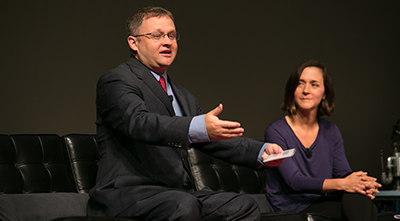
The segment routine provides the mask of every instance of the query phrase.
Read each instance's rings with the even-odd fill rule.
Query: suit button
[[[184,182],[186,183],[183,183],[183,186],[186,187],[188,186],[188,183]]]

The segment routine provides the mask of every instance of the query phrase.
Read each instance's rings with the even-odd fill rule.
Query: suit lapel
[[[136,59],[134,57],[130,57],[130,58],[127,63],[131,66],[131,68],[132,72],[138,76],[147,86],[154,94],[166,107],[171,116],[175,116],[175,113],[173,109],[172,103],[170,99],[163,89],[158,81],[157,81],[148,68],[141,63]]]
[[[149,73],[145,74],[144,73],[143,79],[144,83],[150,88],[157,97],[166,107],[171,115],[171,116],[175,116],[174,110],[173,109],[172,102],[161,86],[160,84],[150,72],[149,70]]]

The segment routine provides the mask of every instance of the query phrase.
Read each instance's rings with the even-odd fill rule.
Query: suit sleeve
[[[192,117],[181,117],[171,116],[168,112],[165,106],[150,89],[140,80],[133,76],[115,72],[108,72],[99,79],[97,87],[97,96],[96,101],[98,114],[96,124],[103,125],[119,134],[130,138],[138,142],[157,145],[166,145],[171,146],[170,143],[180,143],[187,144],[188,140],[188,130]]]
[[[193,144],[191,146],[205,153],[222,160],[228,162],[232,164],[244,166],[248,168],[256,170],[260,169],[257,161],[258,155],[261,149],[265,143],[248,138],[244,137],[237,137],[229,140],[219,141],[212,141],[207,143]]]

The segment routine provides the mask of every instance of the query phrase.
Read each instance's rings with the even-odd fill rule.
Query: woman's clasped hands
[[[382,185],[378,183],[376,178],[368,176],[366,172],[360,171],[357,172],[354,172],[349,175],[343,179],[344,183],[343,182],[344,191],[352,193],[359,193],[367,196],[371,198],[371,200],[375,198],[375,194],[380,192],[378,190]]]

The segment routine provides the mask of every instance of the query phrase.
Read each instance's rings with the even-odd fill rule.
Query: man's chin
[[[165,64],[166,63],[162,64],[158,64],[158,66],[153,68],[153,72],[154,71],[159,74],[161,74],[165,72],[168,68],[170,66],[170,62],[169,64]]]
[[[164,61],[161,63],[159,63],[159,67],[162,68],[168,68],[173,62],[173,60],[167,60],[169,61]]]

